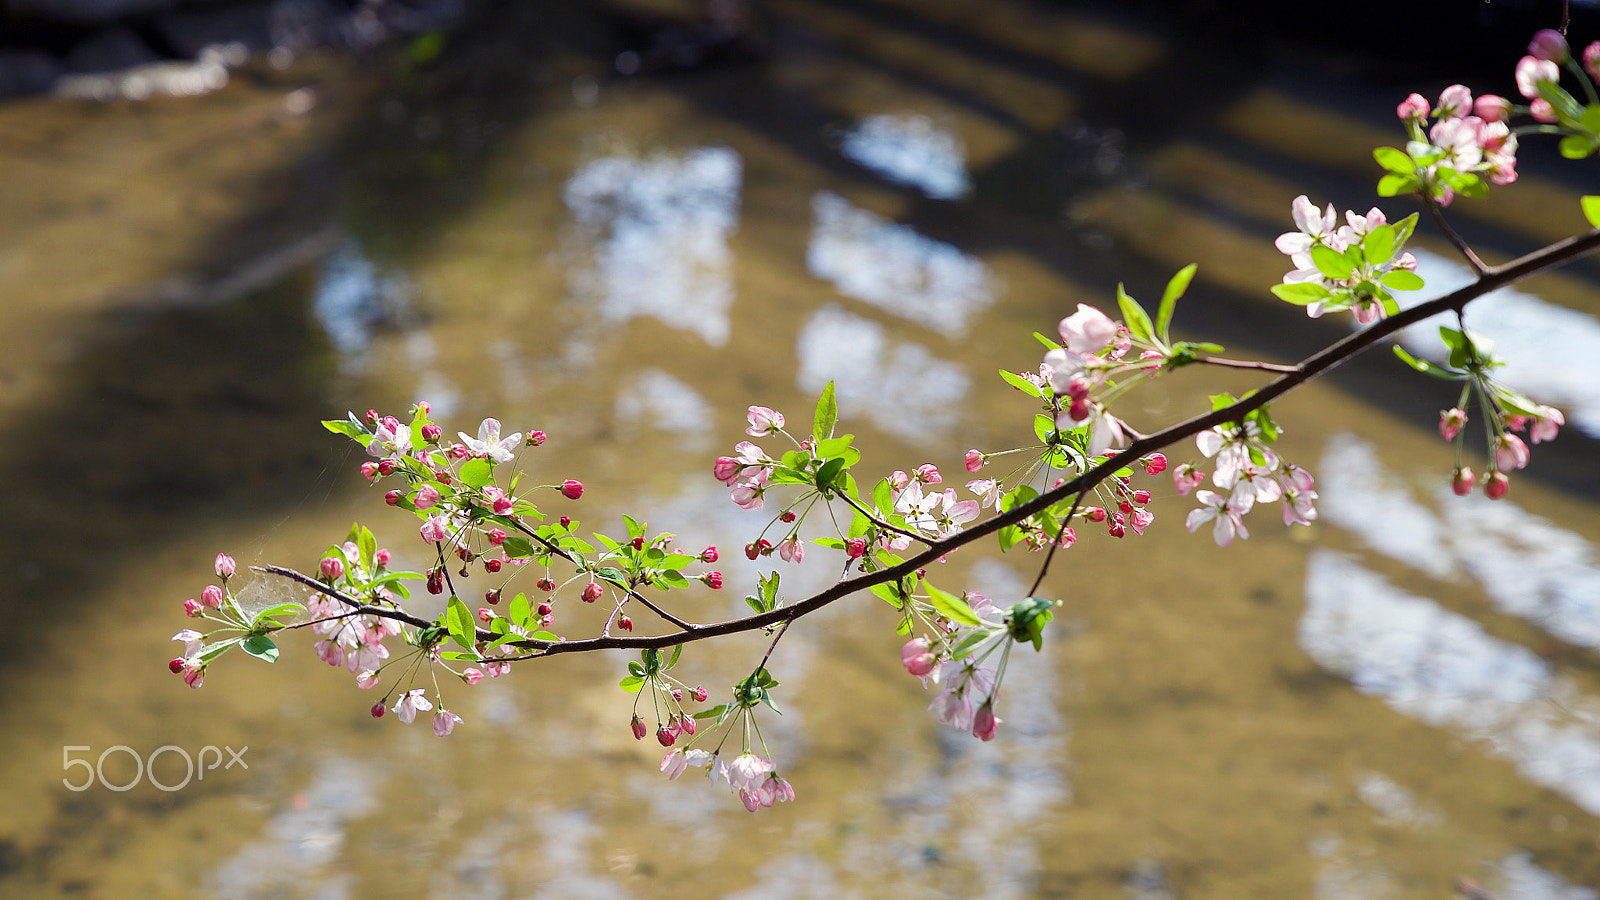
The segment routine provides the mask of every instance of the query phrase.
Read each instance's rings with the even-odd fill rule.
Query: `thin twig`
[[[1440,208],[1431,196],[1423,192],[1420,192],[1426,206],[1443,234],[1462,254],[1478,275],[1482,276],[1489,272],[1490,268],[1485,264],[1450,225],[1444,217]]]
[[[1277,364],[1262,362],[1244,361],[1215,357],[1194,357],[1193,362],[1232,368],[1266,371],[1287,374],[1297,371],[1295,366]]]

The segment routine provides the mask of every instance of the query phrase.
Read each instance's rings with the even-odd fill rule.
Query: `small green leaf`
[[[458,480],[470,488],[480,488],[488,484],[492,479],[494,464],[488,459],[477,458],[466,461],[461,466],[458,472]]]
[[[641,689],[644,683],[644,679],[633,675],[628,675],[620,680],[619,685],[623,690],[632,693],[638,693]]]
[[[1373,151],[1374,159],[1385,169],[1399,176],[1410,176],[1416,172],[1416,164],[1409,155],[1398,149],[1390,147],[1380,147]]]
[[[1055,421],[1050,416],[1042,414],[1036,414],[1034,420],[1034,432],[1039,440],[1043,443],[1050,443],[1056,435]]]
[[[1422,289],[1425,285],[1424,280],[1413,271],[1401,269],[1394,269],[1384,275],[1382,281],[1386,287],[1397,290],[1413,291]]]
[[[1117,291],[1117,301],[1130,334],[1135,339],[1150,340],[1153,335],[1153,326],[1147,314],[1137,302],[1125,290],[1123,285],[1119,283]]]
[[[1385,224],[1371,230],[1362,240],[1362,249],[1366,259],[1376,264],[1388,261],[1394,255],[1396,235],[1394,227]]]
[[[1341,280],[1349,278],[1353,273],[1355,266],[1348,256],[1325,245],[1312,246],[1310,251],[1312,260],[1319,272],[1330,279]]]
[[[1453,372],[1438,366],[1429,361],[1420,359],[1413,356],[1402,347],[1397,344],[1392,346],[1392,350],[1398,358],[1414,369],[1425,374],[1444,379],[1457,380],[1464,377],[1463,373]]]
[[[837,480],[844,470],[846,462],[844,458],[836,458],[828,460],[817,472],[815,484],[819,490],[825,491],[834,487]]]
[[[1197,264],[1190,264],[1182,269],[1169,280],[1160,303],[1155,327],[1157,336],[1163,344],[1170,343],[1169,328],[1176,301],[1185,293],[1197,269]]]
[[[475,642],[475,631],[472,615],[459,597],[451,597],[445,617],[445,625],[451,638],[466,649],[472,649]]]
[[[927,586],[931,603],[940,614],[956,624],[970,626],[979,626],[983,624],[965,600],[941,590],[929,584]]]
[[[814,411],[813,434],[814,440],[819,443],[832,437],[838,416],[834,382],[830,380],[820,394]]]
[[[1299,282],[1295,283],[1273,285],[1271,289],[1274,294],[1284,301],[1297,305],[1302,305],[1325,300],[1332,295],[1332,291],[1322,284],[1311,282]]]
[[[1003,380],[1018,390],[1032,397],[1040,397],[1040,387],[1018,374],[1000,369],[999,373]]]
[[[275,662],[279,655],[279,651],[275,643],[269,638],[264,635],[251,635],[241,640],[240,647],[246,653],[270,663]]]
[[[1386,174],[1380,178],[1376,188],[1376,193],[1383,197],[1391,197],[1410,193],[1417,189],[1418,183],[1414,177],[1403,176],[1395,174]]]
[[[322,423],[325,428],[334,433],[347,436],[364,447],[370,444],[373,436],[354,413],[350,413],[348,420],[324,420]]]
[[[1584,216],[1593,227],[1600,228],[1600,196],[1591,195],[1580,198],[1580,203]]]
[[[503,541],[502,548],[509,558],[528,558],[533,556],[535,552],[532,542],[526,538],[518,536],[509,536]]]

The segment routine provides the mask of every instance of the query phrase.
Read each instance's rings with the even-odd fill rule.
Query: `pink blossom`
[[[224,600],[224,596],[221,588],[215,585],[208,585],[203,589],[200,600],[202,605],[208,608],[220,608]]]
[[[713,589],[721,589],[724,583],[724,579],[722,573],[718,571],[710,571],[701,576],[701,580],[709,587]]]
[[[332,640],[323,640],[315,643],[313,648],[316,656],[324,662],[333,667],[343,666],[344,662],[345,648],[339,642]]]
[[[402,694],[396,703],[393,709],[397,717],[405,724],[411,724],[418,712],[426,712],[433,709],[433,704],[424,697],[424,689],[413,689]]]
[[[919,678],[927,676],[938,666],[938,656],[932,652],[930,642],[925,638],[916,638],[907,642],[903,647],[901,653],[902,663],[910,674]]]
[[[449,529],[444,519],[436,514],[428,517],[420,527],[420,534],[423,540],[430,542],[441,542],[449,539]]]
[[[1192,464],[1185,463],[1175,469],[1173,477],[1175,489],[1180,496],[1186,495],[1203,482],[1206,476],[1205,472],[1197,468]]]
[[[1528,46],[1527,52],[1531,57],[1555,63],[1563,63],[1570,58],[1569,46],[1564,36],[1558,31],[1551,29],[1543,29],[1535,33]]]
[[[379,672],[372,670],[367,670],[359,673],[356,680],[358,687],[364,690],[368,690],[376,686],[379,682]]]
[[[204,637],[201,633],[193,629],[186,628],[175,634],[170,640],[185,642],[184,657],[193,657],[203,644]]]
[[[848,559],[858,559],[864,556],[866,548],[866,541],[862,538],[857,537],[845,539],[845,548]]]
[[[381,700],[372,706],[370,710],[370,715],[374,718],[382,718],[386,711]]]
[[[1154,475],[1159,474],[1167,468],[1168,463],[1167,459],[1163,453],[1158,452],[1152,454],[1144,459],[1143,462],[1147,474]]]
[[[983,468],[986,462],[986,457],[979,449],[970,449],[965,455],[965,468],[970,473],[977,473]]]
[[[797,534],[792,534],[787,538],[779,543],[777,549],[780,556],[784,561],[798,563],[803,560],[804,552],[804,545],[799,539]]]
[[[1248,532],[1240,517],[1249,511],[1251,503],[1232,500],[1207,490],[1198,490],[1195,497],[1204,505],[1198,509],[1191,511],[1186,520],[1186,527],[1192,533],[1206,522],[1215,519],[1213,534],[1215,542],[1220,546],[1228,546],[1236,535],[1241,538],[1248,538]]]
[[[1503,97],[1492,94],[1486,94],[1479,97],[1474,101],[1471,112],[1486,123],[1498,123],[1503,122],[1510,117],[1512,105],[1510,101]]]
[[[442,428],[436,424],[429,423],[422,426],[420,430],[422,438],[429,444],[437,444],[440,440],[442,436]]]
[[[1061,321],[1057,328],[1069,352],[1082,356],[1095,354],[1109,346],[1118,335],[1118,324],[1096,308],[1079,303],[1076,312]]]
[[[441,498],[439,491],[432,484],[423,484],[418,490],[412,501],[414,506],[420,510],[426,510],[437,504]]]
[[[1522,96],[1530,100],[1540,100],[1541,96],[1538,85],[1542,83],[1559,81],[1559,68],[1555,62],[1530,55],[1522,58],[1515,67],[1515,81]]]
[[[1442,92],[1438,106],[1434,111],[1434,115],[1443,119],[1465,117],[1471,113],[1473,106],[1472,94],[1468,88],[1457,83],[1447,88]]]
[[[441,708],[433,718],[432,727],[433,732],[436,736],[443,737],[449,735],[457,724],[463,722],[460,716]]]
[[[193,618],[201,616],[204,608],[202,604],[197,600],[193,598],[189,598],[183,604],[186,616]]]
[[[758,509],[762,507],[764,502],[763,496],[766,488],[766,475],[762,472],[758,472],[755,479],[735,485],[730,492],[730,497],[735,504],[745,509]]]
[[[971,492],[980,496],[979,507],[993,507],[998,513],[1002,495],[998,479],[970,480],[966,486]]]
[[[1453,408],[1440,413],[1439,432],[1442,438],[1447,442],[1455,440],[1461,429],[1467,421],[1467,413],[1459,408]]]
[[[1308,525],[1317,518],[1317,513],[1314,503],[1318,495],[1312,491],[1285,490],[1283,497],[1282,518],[1286,527],[1295,524]]]
[[[559,490],[565,498],[572,500],[576,500],[580,498],[584,491],[584,487],[582,483],[578,481],[569,479],[563,482]]]
[[[1484,494],[1491,499],[1496,500],[1503,498],[1507,494],[1509,487],[1509,480],[1503,472],[1497,471],[1491,471],[1484,483]]]
[[[345,568],[344,561],[337,557],[329,556],[322,559],[319,564],[319,571],[324,580],[331,581],[337,580],[344,574]]]
[[[668,776],[669,780],[677,780],[689,766],[705,767],[711,764],[714,759],[713,755],[707,751],[699,749],[684,750],[680,749],[675,749],[664,757],[659,770]]]
[[[236,568],[234,559],[224,553],[218,553],[215,559],[214,565],[216,574],[225,580],[230,578],[235,574]]]
[[[1519,437],[1510,433],[1503,433],[1497,441],[1494,448],[1495,466],[1498,470],[1505,471],[1524,468],[1529,460],[1529,451],[1527,446]]]
[[[205,669],[205,665],[195,664],[191,664],[184,670],[182,678],[185,684],[194,689],[199,689],[203,685]]]
[[[1535,444],[1550,441],[1555,439],[1561,426],[1565,424],[1564,414],[1559,410],[1553,407],[1542,407],[1542,415],[1534,419],[1528,435]]]
[[[1403,120],[1423,120],[1428,117],[1430,106],[1426,98],[1417,93],[1412,93],[1398,105],[1396,112],[1398,117]]]
[[[369,455],[375,457],[391,457],[405,456],[410,448],[410,428],[400,424],[394,416],[381,418],[367,449]]]
[[[523,436],[520,432],[501,437],[501,423],[495,418],[486,418],[481,422],[476,440],[463,432],[457,432],[462,442],[472,453],[488,458],[496,462],[505,462],[512,459],[515,451],[522,442]]]
[[[992,701],[987,699],[976,711],[973,718],[972,733],[974,737],[986,742],[990,741],[995,737],[1000,720],[994,715]]]
[[[785,418],[781,413],[769,408],[758,406],[750,406],[747,411],[747,420],[749,424],[745,433],[753,437],[761,437],[780,432],[785,424]]]
[[[717,562],[719,558],[718,548],[714,545],[706,547],[697,557],[700,561],[708,564]]]

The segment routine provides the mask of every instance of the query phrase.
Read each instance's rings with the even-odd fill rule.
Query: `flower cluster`
[[[1188,514],[1185,525],[1192,533],[1208,522],[1214,522],[1212,534],[1218,546],[1227,546],[1236,537],[1249,538],[1243,518],[1258,503],[1282,502],[1282,519],[1285,525],[1308,525],[1316,519],[1314,479],[1308,471],[1284,460],[1268,446],[1279,434],[1267,416],[1252,414],[1241,423],[1222,425],[1196,435],[1197,448],[1215,466],[1210,480],[1217,491],[1196,488],[1205,480],[1205,473],[1191,462],[1174,469],[1174,485],[1180,496],[1193,492],[1202,505]]]
[[[170,659],[167,667],[175,674],[181,674],[185,683],[192,688],[201,688],[210,663],[234,647],[271,663],[279,656],[278,648],[268,635],[284,627],[288,621],[305,609],[300,603],[288,602],[274,605],[248,613],[240,606],[230,586],[237,570],[235,559],[221,552],[214,559],[214,570],[221,583],[206,586],[198,599],[187,599],[183,605],[186,616],[219,626],[207,632],[188,627],[173,635],[172,640],[184,642],[184,655]]]
[[[795,791],[788,781],[778,774],[755,720],[755,710],[763,704],[775,710],[770,691],[779,684],[763,666],[734,686],[733,700],[696,714],[686,729],[690,739],[686,746],[674,748],[661,760],[660,771],[675,781],[691,766],[708,768],[713,784],[721,776],[749,812],[795,799]],[[721,755],[722,748],[735,731],[741,735],[742,752],[730,761]],[[694,718],[715,718],[712,729],[697,734],[693,724]],[[692,745],[720,732],[721,736],[714,750],[709,751]],[[760,743],[762,752],[758,755],[753,748]],[[663,746],[671,746],[673,742],[663,739]],[[703,690],[696,698],[704,699]]]
[[[1458,84],[1444,89],[1436,106],[1430,107],[1425,97],[1412,93],[1397,108],[1397,115],[1405,123],[1410,140],[1405,153],[1379,151],[1378,160],[1390,173],[1377,192],[1384,196],[1420,190],[1443,206],[1449,206],[1458,192],[1475,198],[1485,195],[1484,179],[1499,186],[1515,182],[1518,139],[1507,122],[1516,109],[1506,98],[1488,93],[1475,98],[1468,87]],[[1538,96],[1532,83],[1524,83],[1523,67],[1518,67],[1518,81],[1527,96]]]
[[[901,648],[901,662],[908,672],[927,684],[941,687],[928,708],[939,722],[970,733],[979,740],[990,741],[996,736],[1001,719],[996,716],[1000,687],[1013,642],[1027,642],[1042,647],[1042,629],[1052,617],[1052,603],[1031,597],[1003,610],[981,593],[969,592],[960,599],[929,585],[927,601],[913,599],[908,614],[921,620],[934,637],[914,637]],[[998,664],[985,664],[998,651]]]
[[[1402,248],[1415,226],[1416,214],[1392,225],[1382,211],[1373,207],[1364,216],[1347,210],[1342,225],[1331,203],[1322,212],[1303,194],[1290,204],[1296,231],[1281,234],[1275,241],[1276,249],[1289,256],[1294,267],[1273,290],[1282,300],[1305,306],[1308,316],[1315,318],[1327,312],[1349,309],[1359,323],[1368,324],[1399,309],[1388,289],[1414,290],[1423,287],[1422,279],[1415,274],[1416,259]]]

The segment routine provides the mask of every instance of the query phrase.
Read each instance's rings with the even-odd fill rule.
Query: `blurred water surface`
[[[191,692],[165,670],[183,602],[207,583],[212,555],[309,567],[359,517],[405,562],[424,558],[410,518],[386,510],[355,471],[362,458],[316,420],[422,400],[469,433],[483,416],[543,430],[525,482],[581,478],[584,498],[545,502],[595,529],[617,531],[622,511],[722,553],[729,589],[684,599],[686,616],[704,621],[742,610],[756,571],[736,550],[766,521],[732,506],[709,462],[742,437],[744,407],[771,405],[802,421],[821,385],[835,379],[845,424],[876,473],[934,462],[954,484],[966,449],[1030,442],[1031,412],[994,369],[1031,369],[1046,334],[1078,301],[1113,309],[1117,281],[1151,298],[1179,265],[1199,260],[1200,276],[1178,310],[1183,336],[1226,343],[1233,355],[1292,360],[1342,332],[1276,307],[1265,290],[1286,268],[1271,243],[1297,193],[1361,210],[1372,203],[1370,146],[1398,139],[1392,107],[1407,89],[1347,58],[1260,45],[1209,46],[1110,9],[1017,1],[760,4],[761,15],[733,47],[689,57],[652,43],[694,8],[596,5],[592,10],[513,8],[449,36],[438,60],[304,58],[284,70],[246,64],[223,90],[198,98],[105,103],[44,97],[1,107],[0,455],[13,479],[1,522],[0,896],[722,898],[888,897],[1438,897],[1461,875],[1505,897],[1593,899],[1600,884],[1600,478],[1591,352],[1598,312],[1594,265],[1583,264],[1482,303],[1482,327],[1504,336],[1509,379],[1568,409],[1570,426],[1497,505],[1441,491],[1451,464],[1432,419],[1452,399],[1386,359],[1359,362],[1278,402],[1283,454],[1319,476],[1323,517],[1290,533],[1263,509],[1251,522],[1252,538],[1223,551],[1180,527],[1190,503],[1154,478],[1156,524],[1145,538],[1116,541],[1086,526],[1041,590],[1065,602],[1042,653],[1018,654],[1007,676],[1000,737],[986,745],[938,727],[898,663],[892,616],[875,598],[839,604],[791,631],[772,661],[784,715],[763,726],[799,798],[751,818],[722,788],[658,775],[659,748],[629,733],[621,657],[557,659],[472,688],[444,686],[464,724],[448,740],[365,713],[373,697],[298,642],[274,666],[229,657]],[[1487,204],[1460,204],[1461,227],[1495,260],[1583,227],[1570,189],[1525,161],[1525,181]],[[64,760],[171,746],[193,754],[207,745],[246,750],[240,765],[172,790],[68,790]],[[1163,380],[1130,397],[1126,418],[1146,430],[1206,407],[1205,394],[1255,383],[1214,371]],[[1026,593],[1038,558],[966,550],[940,583],[1014,599]],[[686,653],[679,672],[717,695],[765,649],[759,636]],[[783,583],[793,596],[837,576],[817,549]],[[1453,278],[1447,247],[1424,238],[1430,281]],[[112,785],[136,775],[129,752],[105,756]],[[150,769],[181,781],[179,753]]]

